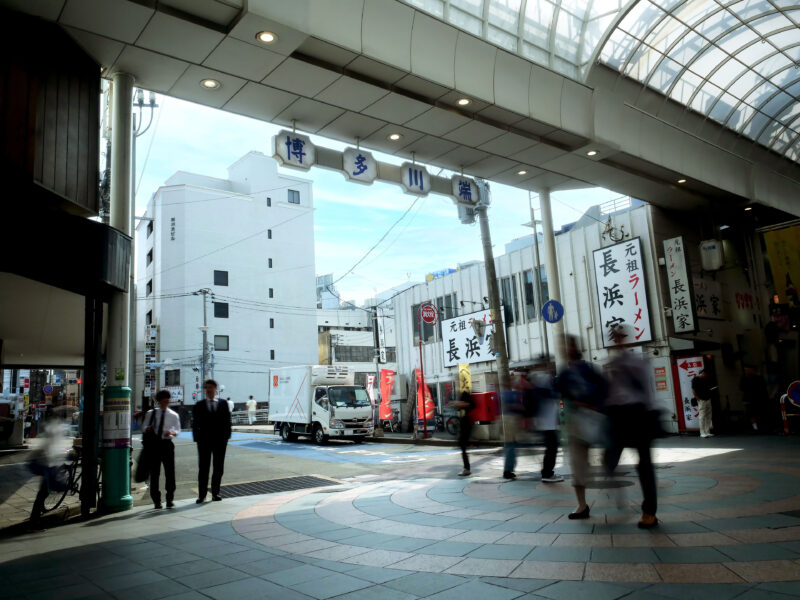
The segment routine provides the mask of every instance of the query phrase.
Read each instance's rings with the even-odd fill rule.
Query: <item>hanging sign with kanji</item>
[[[596,285],[604,347],[614,346],[619,332],[618,326],[627,325],[625,329],[630,331],[620,343],[631,344],[646,342],[652,340],[652,335],[647,298],[646,283],[640,239],[635,238],[593,251]]]
[[[360,183],[369,184],[375,181],[377,174],[377,163],[372,154],[358,148],[349,147],[344,150],[342,154],[343,170],[345,175],[348,180]]]
[[[492,337],[495,332],[490,310],[486,309],[442,321],[443,361],[445,367],[457,366],[461,364],[471,364],[495,360],[495,355],[492,351]],[[479,338],[472,324],[474,319],[486,323],[483,339]],[[501,313],[503,309],[501,305],[500,309]]]
[[[670,299],[672,311],[673,326],[676,333],[689,333],[696,330],[696,321],[693,306],[693,288],[688,273],[685,250],[682,236],[663,240]]]
[[[309,137],[287,130],[283,130],[274,136],[273,141],[273,156],[279,161],[282,166],[291,167],[304,170],[309,170],[316,162],[316,149]]]

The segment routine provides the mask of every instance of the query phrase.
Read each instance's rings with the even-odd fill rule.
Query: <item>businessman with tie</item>
[[[231,436],[231,415],[227,402],[216,399],[218,385],[212,378],[204,382],[205,398],[194,405],[193,414],[193,438],[197,445],[198,455],[198,497],[196,501],[199,505],[204,502],[207,494],[209,471],[213,460],[213,471],[211,479],[211,488],[212,500],[220,501],[220,488],[224,467],[225,454],[227,443]]]
[[[175,476],[175,465],[173,437],[177,436],[181,431],[179,415],[169,408],[171,396],[169,391],[161,390],[155,396],[160,408],[151,409],[147,414],[144,421],[145,429],[155,434],[152,441],[154,445],[150,452],[151,463],[150,478],[150,495],[156,509],[162,508],[159,484],[161,465],[163,464],[165,476],[166,508],[174,508],[173,499],[176,487]]]

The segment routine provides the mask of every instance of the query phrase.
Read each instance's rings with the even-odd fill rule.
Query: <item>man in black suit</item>
[[[204,382],[205,398],[194,405],[193,412],[193,438],[197,445],[198,455],[198,484],[199,490],[197,504],[203,503],[207,494],[209,470],[213,456],[213,472],[211,480],[212,501],[220,501],[220,486],[224,468],[225,455],[227,443],[231,436],[231,416],[227,402],[217,400],[217,383],[212,378]]]

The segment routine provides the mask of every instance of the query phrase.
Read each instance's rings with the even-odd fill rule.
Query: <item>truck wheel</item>
[[[295,441],[297,437],[296,434],[291,431],[291,427],[288,423],[284,423],[281,429],[281,436],[283,440],[287,442],[291,442]]]
[[[314,431],[314,440],[318,445],[322,445],[326,444],[328,440],[328,436],[324,432],[320,425],[316,425]]]
[[[360,444],[364,442],[365,440],[365,436],[360,436],[353,438],[354,443],[356,444]]]

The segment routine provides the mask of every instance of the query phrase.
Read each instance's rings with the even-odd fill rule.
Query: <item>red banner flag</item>
[[[379,408],[379,420],[391,420],[393,416],[391,405],[391,393],[396,375],[395,371],[388,369],[381,369],[380,374],[380,390],[381,400]]]
[[[435,417],[435,407],[429,387],[425,384],[424,389],[424,409],[423,411],[422,372],[418,369],[416,370],[417,386],[417,418],[420,419],[433,420]]]

